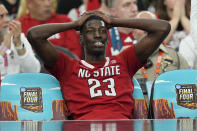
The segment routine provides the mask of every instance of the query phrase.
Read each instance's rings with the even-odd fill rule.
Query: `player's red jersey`
[[[79,36],[75,30],[69,30],[64,32],[58,33],[50,37],[49,40],[55,45],[63,47],[68,49],[74,53],[80,58],[82,58],[82,56],[83,52],[82,47],[79,41]],[[60,23],[71,22],[71,19],[65,15],[55,14],[54,13],[50,19],[45,21],[41,21],[34,19],[29,15],[31,14],[26,14],[25,16],[19,19],[19,20],[22,24],[22,32],[26,35],[29,28],[31,28],[31,27],[43,24],[52,23]]]
[[[132,94],[134,89],[132,81],[132,77],[136,72],[142,65],[138,59],[135,52],[134,46],[131,46],[118,55],[111,57],[106,57],[106,60],[100,63],[88,63],[83,60],[79,61],[68,57],[61,53],[59,53],[58,61],[53,69],[49,71],[59,80],[62,90],[63,96],[67,103],[68,107],[70,111],[70,115],[72,115],[74,119],[80,120],[109,119],[132,119],[132,110],[134,106],[134,100]]]
[[[121,51],[129,47],[129,46],[133,45],[133,37],[132,33],[126,34],[122,32],[119,32],[120,37],[122,42],[122,47]],[[109,56],[116,55],[116,52],[113,51],[112,44],[112,40],[110,39],[112,39],[109,32],[108,31],[108,36],[109,40],[106,50],[106,56],[111,57]]]

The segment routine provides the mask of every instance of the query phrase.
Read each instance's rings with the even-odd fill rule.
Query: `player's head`
[[[80,31],[80,38],[82,45],[84,49],[84,53],[86,54],[95,55],[100,55],[104,53],[105,53],[105,49],[108,41],[107,29],[107,25],[101,17],[97,16],[90,16],[84,23],[81,28]]]
[[[5,33],[8,31],[9,27],[9,19],[7,15],[8,15],[8,12],[4,5],[0,3],[0,40],[2,40]]]
[[[137,4],[137,0],[107,0],[107,6],[108,6],[110,10],[110,14],[115,17],[122,18],[132,18],[136,17],[138,10]]]
[[[144,18],[153,19],[157,19],[155,14],[152,13],[148,11],[142,11],[139,13],[138,14],[136,17],[137,18]],[[136,29],[133,31],[133,35],[134,37],[138,42],[141,38],[142,40],[142,36],[143,38],[146,34],[146,32],[142,30]]]

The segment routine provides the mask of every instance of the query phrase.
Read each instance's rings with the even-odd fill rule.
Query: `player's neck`
[[[105,60],[105,55],[86,55],[85,57],[85,61],[92,63],[97,63],[101,62]]]

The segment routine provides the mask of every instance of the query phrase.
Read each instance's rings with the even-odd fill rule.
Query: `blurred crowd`
[[[114,17],[127,18],[134,18],[139,17],[139,12],[146,11],[155,19],[161,19],[169,21],[171,25],[171,30],[169,34],[163,42],[161,47],[155,52],[143,68],[137,72],[136,77],[143,83],[143,79],[152,80],[162,73],[170,70],[181,69],[197,69],[197,64],[195,60],[197,56],[196,53],[191,54],[191,52],[195,52],[195,48],[189,47],[193,45],[188,43],[188,37],[190,37],[190,20],[191,0],[5,0],[1,0],[0,4],[4,5],[7,11],[5,17],[0,9],[0,54],[2,55],[2,59],[6,59],[4,52],[11,47],[4,44],[6,32],[1,29],[5,27],[4,17],[8,18],[10,22],[16,21],[21,25],[17,28],[25,37],[29,28],[37,25],[49,23],[61,23],[73,21],[79,18],[85,11],[98,10]],[[109,30],[109,43],[106,49],[107,56],[117,55],[120,52],[132,44],[136,44],[146,33],[139,34],[141,33],[133,29],[119,28],[114,28]],[[83,59],[83,50],[80,42],[80,38],[78,32],[74,30],[59,33],[49,38],[51,42],[58,50],[62,51],[72,57],[78,59]],[[42,67],[42,61],[37,57],[35,52],[35,57],[40,63],[40,67],[30,72],[46,72]],[[23,49],[23,43],[19,47],[15,44],[16,50]],[[7,66],[5,62],[1,62],[0,69]],[[18,72],[25,72],[21,68]],[[118,1],[119,3],[114,4],[114,1]],[[28,66],[25,68],[33,68]],[[7,20],[6,24],[10,23]],[[144,18],[151,18],[145,16]],[[11,56],[9,59],[13,59]]]

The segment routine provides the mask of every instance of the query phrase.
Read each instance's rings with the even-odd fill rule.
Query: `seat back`
[[[59,46],[54,46],[57,50],[62,52],[68,56],[75,59],[79,60],[79,57],[77,56],[71,51],[66,48]]]
[[[37,121],[44,120],[65,120],[66,118],[66,110],[67,112],[66,106],[61,94],[59,82],[56,79],[56,78],[49,74],[39,73],[22,73],[20,74],[16,74],[8,76],[2,80],[2,85],[0,91],[0,120],[6,121],[6,120],[10,121],[25,120],[33,120]]]
[[[134,90],[133,95],[135,102],[134,111],[133,113],[134,119],[147,119],[148,117],[148,110],[146,100],[145,101],[144,96],[141,88],[139,83],[138,82],[135,78],[133,78]]]
[[[151,93],[151,97],[149,110],[150,118],[157,119],[165,119],[186,118],[197,118],[197,86],[196,88],[197,82],[197,70],[173,70],[175,71],[171,71],[164,73],[157,77],[158,78],[154,81]]]

